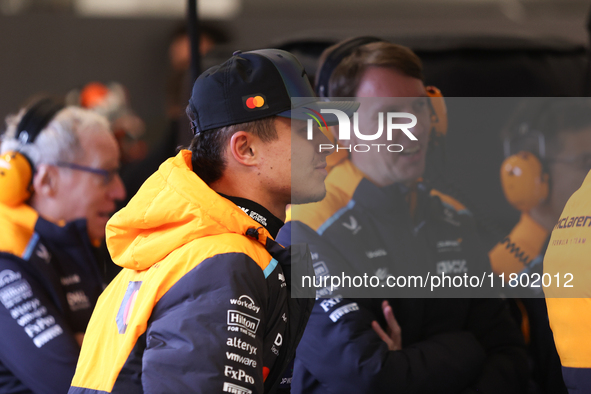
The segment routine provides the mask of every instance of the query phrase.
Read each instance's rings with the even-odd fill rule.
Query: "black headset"
[[[35,170],[32,160],[23,153],[18,151],[9,151],[0,156],[0,203],[11,206],[16,206],[28,200],[33,192],[32,187],[32,181]],[[58,112],[64,108],[64,104],[52,98],[43,98],[31,106],[23,116],[17,126],[15,138],[22,144],[32,144],[41,132],[45,128]]]
[[[362,37],[358,37],[344,42],[335,48],[330,52],[320,68],[317,72],[317,75],[315,87],[316,92],[319,97],[329,97],[328,87],[331,76],[338,65],[357,48],[364,45],[375,42],[384,42],[384,40],[370,36],[364,36]]]
[[[510,126],[509,133],[503,140],[505,159],[501,165],[500,174],[501,182],[506,199],[513,207],[523,212],[528,212],[548,198],[550,190],[550,179],[546,157],[545,135],[540,131],[541,119],[549,110],[555,102],[556,98],[537,99],[532,103],[524,102],[525,108],[518,113]],[[535,147],[530,144],[531,140],[535,142]]]

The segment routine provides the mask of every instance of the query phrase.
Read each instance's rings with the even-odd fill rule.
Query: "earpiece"
[[[31,182],[33,174],[32,166],[30,162],[24,154],[13,151],[4,153],[0,157],[0,203],[10,206],[14,206],[18,205],[29,198],[31,194]]]
[[[16,206],[28,200],[32,193],[32,180],[34,173],[34,167],[32,162],[24,153],[16,151],[8,151],[0,156],[0,203],[11,206]],[[23,144],[32,144],[40,133],[60,110],[64,108],[62,104],[50,98],[45,98],[34,104],[23,116],[17,127],[16,138]]]
[[[528,212],[542,202],[548,197],[549,189],[549,176],[544,171],[542,163],[535,154],[526,151],[522,151],[508,157],[503,161],[500,172],[501,182],[505,196],[509,203],[521,212]]]
[[[440,90],[433,86],[426,87],[426,92],[430,100],[429,100],[431,108],[431,126],[432,130],[431,137],[445,137],[447,133],[448,125],[447,110],[444,98]]]
[[[500,174],[502,187],[507,201],[518,210],[526,213],[547,199],[550,191],[550,178],[545,167],[544,162],[546,155],[545,137],[539,130],[541,118],[547,111],[553,100],[537,100],[533,102],[523,101],[509,127],[509,132],[504,141],[504,151],[506,158],[501,165]]]
[[[316,74],[316,82],[315,86],[317,95],[322,98],[330,97],[328,89],[330,78],[338,65],[357,48],[363,45],[375,42],[383,42],[385,41],[376,37],[365,36],[355,38],[345,41],[331,51]]]

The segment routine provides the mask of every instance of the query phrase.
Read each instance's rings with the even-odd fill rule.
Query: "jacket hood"
[[[159,262],[171,252],[183,245],[198,238],[228,233],[245,234],[249,228],[258,228],[259,240],[264,246],[269,233],[234,204],[211,189],[192,171],[191,152],[183,149],[178,155],[165,161],[154,174],[148,178],[126,207],[117,212],[107,223],[106,232],[107,246],[113,260],[117,265],[134,270],[144,270]]]

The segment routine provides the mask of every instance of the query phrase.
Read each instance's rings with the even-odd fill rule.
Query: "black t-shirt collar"
[[[223,197],[231,201],[244,211],[247,215],[260,224],[268,231],[273,238],[276,238],[278,232],[285,223],[272,214],[265,208],[261,205],[253,201],[244,198],[229,196],[219,193]]]

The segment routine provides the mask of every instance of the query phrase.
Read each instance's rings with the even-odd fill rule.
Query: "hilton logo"
[[[261,320],[247,314],[234,310],[228,310],[227,324],[230,326],[236,326],[244,329],[253,335],[256,334],[260,321]]]

